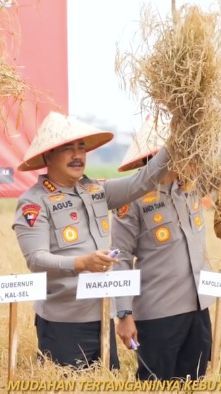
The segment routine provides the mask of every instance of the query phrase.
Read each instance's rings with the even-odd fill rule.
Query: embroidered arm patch
[[[22,207],[22,211],[23,215],[25,218],[27,222],[30,227],[33,227],[36,220],[38,216],[41,209],[41,206],[36,204],[27,204]]]

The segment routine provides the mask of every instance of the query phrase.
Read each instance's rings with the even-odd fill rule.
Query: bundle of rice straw
[[[171,155],[170,168],[177,172],[179,177],[185,182],[190,182],[196,184],[203,195],[219,186],[221,179],[219,168],[220,164],[220,154],[219,150],[221,125],[221,26],[219,13],[205,13],[199,7],[185,5],[176,12],[176,22],[171,17],[163,21],[148,9],[143,9],[141,17],[141,42],[137,49],[124,53],[118,52],[116,56],[116,70],[127,88],[128,84],[132,92],[141,94],[141,108],[146,111],[150,108],[157,116],[165,113],[171,117],[170,137],[167,142]]]
[[[17,3],[15,0],[12,2],[2,1],[0,5],[0,82],[0,122],[3,123],[3,130],[6,131],[8,113],[12,111],[12,106],[16,106],[13,110],[17,115],[18,119],[20,117],[21,107],[27,92],[30,91],[30,86],[22,77],[19,73],[11,58],[12,54],[16,57],[20,41],[20,26],[18,16]],[[14,8],[7,8],[10,4]],[[18,122],[16,119],[16,124],[18,127]]]

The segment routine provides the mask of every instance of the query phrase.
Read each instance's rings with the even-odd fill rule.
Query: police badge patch
[[[36,204],[28,204],[22,207],[22,209],[23,216],[24,216],[27,222],[30,227],[33,227],[36,220],[38,216],[41,209],[41,206],[40,206]]]
[[[126,204],[116,210],[117,214],[118,217],[121,218],[122,218],[126,216],[129,210],[129,204]]]
[[[158,242],[163,243],[164,243],[170,240],[171,238],[171,233],[169,228],[165,226],[166,227],[160,227],[157,229],[156,229],[155,233],[155,237]]]
[[[62,229],[62,236],[64,241],[69,243],[73,243],[78,240],[78,232],[77,228],[71,225],[69,225]]]

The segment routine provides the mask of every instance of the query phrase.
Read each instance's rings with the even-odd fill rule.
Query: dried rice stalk
[[[22,109],[22,104],[27,97],[27,94],[33,91],[31,87],[22,77],[17,70],[16,66],[14,65],[20,44],[21,38],[20,25],[18,15],[17,1],[7,1],[5,0],[0,2],[0,122],[2,130],[7,131],[7,122],[9,115],[12,111],[15,115],[16,129],[19,125]],[[7,9],[7,5],[13,7]],[[13,53],[13,60],[11,56]]]
[[[118,51],[116,58],[116,71],[124,83],[134,93],[141,95],[141,108],[146,111],[150,109],[156,114],[165,113],[171,117],[171,134],[167,142],[172,158],[170,168],[177,172],[179,177],[185,181],[197,184],[202,194],[217,188],[221,180],[219,175],[220,157],[221,99],[221,33],[220,15],[216,13],[205,13],[197,7],[184,6],[176,12],[176,24],[169,18],[162,22],[150,9],[142,9],[141,25],[141,42],[138,49],[123,54]]]
[[[21,98],[21,96],[24,92],[27,86],[27,85],[21,78],[13,67],[7,64],[2,63],[0,59],[0,98],[5,97],[12,96],[15,98]]]

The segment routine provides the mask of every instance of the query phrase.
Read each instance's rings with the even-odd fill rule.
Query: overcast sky
[[[114,65],[116,50],[116,42],[118,42],[121,48],[126,48],[133,39],[133,36],[138,29],[139,14],[142,5],[150,3],[158,10],[162,17],[171,12],[171,0],[154,0],[150,1],[130,0],[68,0],[69,22],[69,113],[84,117],[89,115],[93,115],[100,119],[106,119],[109,123],[114,124],[122,131],[128,131],[135,130],[140,124],[142,120],[139,111],[139,107],[136,101],[129,97],[129,93],[121,90],[119,86],[119,82],[114,71]],[[188,3],[200,5],[204,9],[213,9],[218,5],[217,1],[203,0],[190,1]],[[177,8],[187,1],[177,0],[176,3]]]

